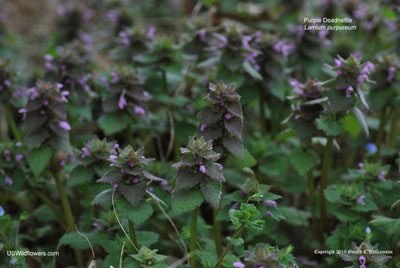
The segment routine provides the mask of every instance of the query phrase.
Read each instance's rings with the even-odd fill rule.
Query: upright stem
[[[260,128],[261,136],[265,136],[266,134],[266,121],[264,105],[264,94],[263,87],[261,86],[259,86],[259,124]]]
[[[221,222],[216,219],[217,216],[219,212],[219,209],[213,209],[213,216],[214,232],[214,236],[215,244],[217,252],[217,256],[220,257],[222,253],[222,235],[221,226]]]
[[[8,120],[9,125],[14,137],[17,141],[22,141],[22,139],[12,113],[10,109],[8,104],[6,103],[4,103],[4,107],[6,112],[7,118],[7,122]]]
[[[68,199],[63,185],[61,181],[60,175],[58,173],[54,172],[53,174],[55,179],[57,189],[61,199],[61,201],[65,216],[69,232],[73,232],[75,229],[75,225],[73,216],[70,204]],[[79,267],[84,267],[84,262],[83,255],[81,251],[77,249],[74,249],[77,261]]]
[[[379,160],[380,153],[381,149],[381,146],[383,141],[385,128],[387,121],[387,108],[386,106],[381,109],[381,114],[379,122],[379,126],[375,142],[375,144],[377,147],[377,151],[375,154],[373,159],[375,162]]]
[[[214,267],[215,268],[217,268],[223,260],[226,255],[230,250],[232,246],[232,242],[230,242],[227,247],[219,258],[217,262]],[[239,234],[243,226],[244,225],[239,225],[241,226],[237,227],[232,237],[232,240],[236,238]]]
[[[398,130],[398,124],[399,118],[398,120],[399,112],[396,108],[393,108],[392,113],[392,115],[390,131],[388,139],[388,146],[390,147],[394,147],[396,143],[396,139],[398,138],[397,134]]]
[[[163,86],[164,91],[167,95],[168,91],[168,87],[167,76],[167,72],[164,70],[162,70],[162,74]]]
[[[129,232],[130,238],[134,244],[136,248],[135,249],[136,252],[138,248],[139,248],[136,236],[136,233],[134,223],[133,221],[129,220]]]
[[[196,253],[195,255],[196,247],[196,236],[197,222],[198,212],[198,208],[195,208],[192,212],[191,220],[190,235],[190,251],[191,255],[190,260],[190,264],[191,268],[195,268],[196,266]]]
[[[326,145],[324,149],[323,160],[321,174],[321,182],[319,191],[320,203],[320,214],[323,225],[323,229],[325,229],[327,225],[327,213],[326,200],[324,194],[324,190],[326,189],[328,182],[328,174],[332,159],[332,152],[333,136],[328,136]]]

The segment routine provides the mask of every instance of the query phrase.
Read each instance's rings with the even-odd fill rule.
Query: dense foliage
[[[219,0],[139,1],[106,0],[64,1],[21,1],[0,2],[0,267],[191,267],[273,268],[278,267],[400,267],[400,54],[400,4],[396,1],[260,1]],[[306,30],[304,17],[352,18],[353,30],[338,29],[347,22],[330,23],[338,30]],[[20,255],[15,252],[59,252],[57,256]]]

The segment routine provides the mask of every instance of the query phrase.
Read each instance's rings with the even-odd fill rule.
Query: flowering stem
[[[261,135],[262,137],[265,136],[266,132],[266,122],[264,104],[264,94],[263,87],[260,86],[259,89],[259,122]]]
[[[319,191],[320,205],[320,214],[323,225],[323,229],[325,229],[327,225],[327,213],[326,200],[324,194],[324,190],[326,189],[328,182],[328,178],[329,168],[331,164],[332,158],[332,154],[333,136],[328,136],[327,138],[327,142],[324,149],[323,160],[321,174],[321,182]]]
[[[70,204],[67,197],[64,187],[61,181],[60,175],[57,173],[55,171],[53,175],[55,180],[57,189],[60,196],[62,205],[64,212],[69,232],[73,232],[75,229],[75,225],[73,216]],[[77,261],[79,267],[84,267],[84,262],[83,255],[81,251],[77,249],[74,249]]]
[[[163,84],[163,88],[165,93],[168,93],[168,85],[167,78],[167,74],[165,70],[162,70],[162,76]]]
[[[8,123],[9,121],[10,128],[16,140],[21,142],[22,140],[22,139],[15,121],[12,113],[10,109],[8,104],[6,103],[4,103],[4,108],[6,112],[7,118]]]
[[[396,143],[398,128],[398,121],[399,111],[395,108],[393,108],[392,113],[392,119],[391,124],[390,131],[388,139],[388,146],[390,147],[394,147]]]
[[[129,232],[130,238],[135,246],[135,251],[138,253],[137,249],[139,248],[138,245],[134,223],[133,221],[129,220]]]
[[[219,209],[213,209],[213,216],[214,232],[214,236],[215,244],[217,252],[217,256],[220,257],[222,253],[222,241],[221,222],[216,219],[217,216],[219,212]]]
[[[191,220],[190,233],[190,251],[191,255],[190,260],[190,264],[191,268],[195,268],[196,266],[196,253],[195,255],[196,247],[196,236],[197,222],[198,212],[198,208],[195,208],[192,212]]]
[[[383,141],[385,128],[387,121],[387,107],[383,107],[381,110],[381,114],[379,122],[379,126],[375,142],[375,144],[377,147],[377,151],[374,156],[374,160],[375,162],[379,159],[381,148],[382,143]]]
[[[215,268],[217,268],[223,260],[226,255],[230,250],[232,246],[232,242],[230,242],[227,247],[219,258],[217,262],[214,267]],[[241,226],[237,227],[232,237],[232,241],[234,239],[236,239],[240,232],[243,227],[243,225],[239,225]]]

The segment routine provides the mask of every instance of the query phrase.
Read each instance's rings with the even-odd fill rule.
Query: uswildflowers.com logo
[[[51,251],[47,252],[43,251],[37,251],[21,250],[18,250],[14,251],[7,251],[7,256],[13,257],[16,256],[37,256],[41,257],[50,256],[59,256],[59,252],[57,251]]]

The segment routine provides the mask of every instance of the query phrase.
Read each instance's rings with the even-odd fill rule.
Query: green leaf
[[[354,107],[353,110],[354,114],[358,121],[358,122],[366,136],[368,137],[369,136],[369,132],[368,125],[362,112],[356,107]]]
[[[342,127],[340,123],[331,119],[327,117],[322,117],[324,118],[319,118],[316,120],[317,124],[317,128],[324,131],[326,135],[331,136],[336,136],[340,134],[342,130]]]
[[[349,114],[342,119],[341,118],[341,123],[344,130],[345,131],[349,133],[353,138],[356,138],[359,134],[361,132],[361,128],[356,118],[353,114]]]
[[[222,110],[215,111],[211,106],[206,106],[206,107],[202,109],[200,113],[202,122],[205,125],[203,126],[208,126],[215,123],[221,118],[222,114]]]
[[[145,231],[137,231],[136,234],[137,241],[139,245],[142,245],[149,246],[159,241],[159,234],[153,232]]]
[[[193,188],[195,186],[200,183],[203,177],[203,176],[200,172],[194,173],[193,172],[190,168],[186,167],[181,167],[183,168],[178,169],[176,179],[176,190],[187,189]]]
[[[92,205],[98,204],[99,205],[105,206],[111,204],[112,200],[112,195],[113,189],[109,189],[105,190],[96,195],[92,202]]]
[[[210,180],[212,181],[202,183],[201,187],[201,191],[207,203],[208,203],[214,208],[218,210],[221,197],[221,184],[220,182],[215,180]]]
[[[263,80],[263,78],[259,72],[255,69],[253,67],[249,62],[245,61],[244,60],[243,66],[245,70],[249,75],[258,80]]]
[[[242,122],[243,120],[237,117],[233,117],[230,119],[225,119],[224,121],[225,129],[231,134],[236,137],[240,139],[241,137],[242,128],[243,122]]]
[[[285,207],[279,206],[280,210],[283,215],[286,219],[288,223],[297,226],[308,226],[308,221],[312,214],[308,211],[303,211],[296,209],[298,208],[290,207]]]
[[[231,153],[238,158],[242,159],[244,158],[243,151],[243,141],[235,137],[224,137],[222,142],[225,148]]]
[[[199,190],[195,189],[191,190],[184,190],[174,191],[172,197],[172,208],[175,213],[180,214],[186,212],[192,211],[194,209],[198,207],[202,204],[204,200],[203,196]]]
[[[94,174],[84,167],[82,166],[78,166],[73,169],[67,182],[67,186],[72,187],[83,184],[92,180],[94,176]]]
[[[78,249],[82,249],[82,250],[90,248],[89,244],[83,236],[76,232],[72,232],[66,234],[61,237],[60,242],[59,240],[60,245],[68,245],[73,248]],[[108,234],[101,232],[94,232],[90,233],[83,233],[89,240],[90,241],[92,246],[94,247],[100,244],[105,240],[109,239],[109,238]]]
[[[218,181],[224,182],[225,180],[224,176],[223,175],[222,169],[219,168],[217,164],[213,163],[210,164],[210,165],[206,167],[206,173],[210,178],[220,180]]]
[[[318,163],[318,155],[315,151],[311,150],[309,150],[305,152],[301,149],[297,148],[292,150],[289,156],[290,161],[300,175],[304,175],[305,174]]]
[[[150,218],[153,213],[153,209],[151,205],[152,204],[150,204],[144,200],[141,202],[135,207],[134,207],[129,203],[122,199],[117,202],[116,207],[116,208],[118,212],[118,216],[129,219],[129,220],[133,221],[135,225],[139,225],[146,221],[146,220]]]
[[[142,199],[145,193],[145,186],[143,183],[132,185],[127,185],[122,183],[118,186],[117,190],[124,196],[124,198],[128,201],[134,206],[138,205],[139,203]]]
[[[324,194],[327,200],[330,202],[338,204],[339,203],[343,203],[340,192],[339,192],[335,189],[326,189],[325,191],[324,189]]]
[[[114,114],[107,114],[102,116],[98,119],[98,121],[99,125],[106,135],[111,135],[113,134],[121,131],[127,127],[129,120],[129,119],[125,114],[121,116],[122,115]]]
[[[400,234],[400,219],[393,219],[382,216],[376,216],[376,218],[374,220],[370,221],[370,224],[380,227],[385,231],[391,235],[396,234]]]
[[[53,152],[52,148],[48,146],[44,146],[44,147],[37,148],[32,150],[28,152],[27,156],[27,160],[30,167],[35,176],[39,176],[43,171],[46,167],[50,160],[52,156],[52,152]]]
[[[97,182],[101,182],[108,183],[116,182],[121,179],[122,175],[120,170],[114,169],[106,172]]]

